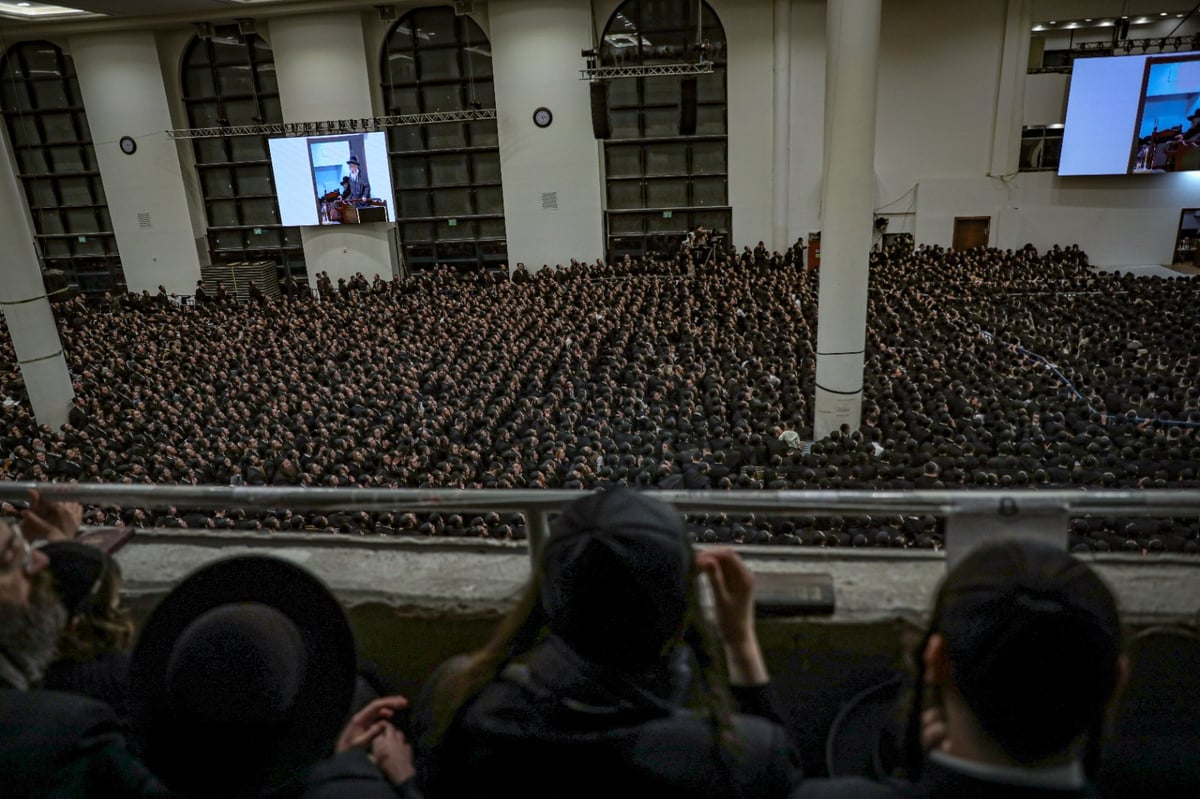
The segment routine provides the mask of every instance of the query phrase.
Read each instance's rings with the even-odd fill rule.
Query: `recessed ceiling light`
[[[1160,12],[1160,16],[1168,16],[1168,12]]]
[[[1086,17],[1085,22],[1091,22],[1094,20],[1091,18],[1087,18]]]
[[[17,3],[18,7],[29,7],[31,6],[31,2],[19,2]]]

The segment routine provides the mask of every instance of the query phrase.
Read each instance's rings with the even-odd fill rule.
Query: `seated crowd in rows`
[[[500,273],[437,269],[400,280],[314,281],[320,291],[289,285],[283,298],[242,306],[213,299],[191,308],[140,294],[94,307],[78,301],[59,308],[60,330],[77,396],[68,427],[58,431],[37,427],[24,401],[0,407],[4,477],[11,479],[221,485],[453,488],[587,488],[610,484],[669,489],[885,489],[987,487],[1163,488],[1200,486],[1200,356],[1196,282],[1097,272],[1078,248],[949,251],[925,246],[872,253],[862,427],[812,441],[818,274],[763,248],[727,251],[699,265],[685,255]],[[88,523],[281,529],[519,538],[525,534],[520,515],[316,514],[280,509],[259,515],[177,508],[88,509]],[[892,517],[775,520],[717,514],[688,520],[697,541],[936,548],[941,541],[933,520]],[[1199,551],[1197,520],[1076,519],[1071,543],[1081,549]],[[21,398],[12,345],[3,342],[0,366],[11,396]]]
[[[360,676],[354,634],[338,601],[318,578],[289,561],[254,554],[217,559],[184,578],[151,613],[128,653],[128,624],[112,591],[117,561],[73,538],[83,509],[33,498],[19,525],[0,521],[0,785],[12,799],[52,797],[305,797],[615,797],[899,797],[1087,799],[1106,787],[1104,797],[1193,795],[1195,775],[1168,768],[1130,793],[1114,792],[1110,764],[1095,760],[1104,714],[1128,677],[1115,596],[1091,568],[1060,549],[1017,539],[983,544],[950,570],[937,592],[927,632],[915,647],[906,737],[891,780],[806,778],[756,636],[753,575],[731,547],[694,550],[678,513],[649,494],[618,487],[584,495],[560,509],[525,591],[482,647],[441,664],[412,701]],[[1190,758],[1159,740],[1153,730],[1141,741],[1161,758]],[[702,580],[709,586],[709,611],[700,601]],[[400,657],[415,642],[398,641]],[[873,727],[855,733],[869,743]]]

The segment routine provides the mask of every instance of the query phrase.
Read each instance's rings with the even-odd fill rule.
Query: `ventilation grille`
[[[542,194],[542,208],[546,210],[558,210],[558,197],[557,192],[547,192]]]
[[[137,216],[139,228],[145,230],[152,228],[151,215],[149,212],[139,212]]]

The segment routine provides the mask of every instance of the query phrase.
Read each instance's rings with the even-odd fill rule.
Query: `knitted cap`
[[[551,526],[551,534],[543,553],[544,578],[541,599],[551,630],[582,655],[597,662],[632,668],[646,667],[658,661],[683,626],[690,594],[693,555],[679,515],[664,503],[623,487],[588,495],[567,505]]]
[[[41,550],[49,559],[49,570],[53,576],[57,592],[70,617],[75,616],[97,589],[106,568],[107,555],[97,547],[75,541],[57,541],[45,545]]]
[[[934,610],[934,629],[945,637],[954,683],[986,731],[1011,755],[1024,763],[1053,755],[1099,723],[1116,684],[1121,643],[1120,621],[1114,595],[1090,567],[1066,553],[1046,544],[1027,540],[1009,540],[979,547],[960,562],[945,578]]]

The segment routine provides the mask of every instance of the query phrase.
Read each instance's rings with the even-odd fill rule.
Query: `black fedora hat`
[[[328,588],[311,573],[285,560],[255,555],[224,559],[200,568],[182,581],[159,605],[144,626],[130,665],[131,720],[145,762],[172,790],[183,796],[257,796],[293,782],[316,762],[332,754],[335,740],[347,717],[354,690],[356,661],[353,635],[344,612]]]
[[[360,162],[357,155],[352,155],[347,162],[348,165],[360,166]]]

